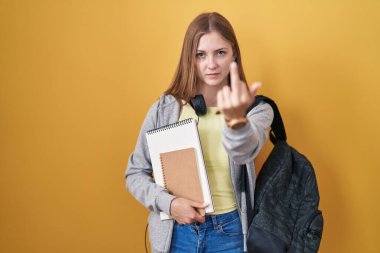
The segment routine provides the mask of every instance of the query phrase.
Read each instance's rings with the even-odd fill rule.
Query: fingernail
[[[237,64],[234,60],[231,64],[231,67],[236,68],[237,66]]]
[[[258,85],[256,86],[261,87],[262,83],[260,82],[254,82],[254,85]]]

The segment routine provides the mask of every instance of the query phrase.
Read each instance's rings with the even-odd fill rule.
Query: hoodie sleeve
[[[155,128],[155,123],[157,120],[158,100],[149,110],[141,128],[135,148],[129,158],[125,175],[126,179],[126,188],[141,204],[151,211],[156,212],[165,212],[166,214],[170,214],[170,203],[176,197],[168,193],[166,189],[156,184],[152,178],[153,171],[146,138],[146,132]]]
[[[255,107],[247,114],[248,122],[245,126],[239,129],[235,130],[228,128],[226,124],[224,124],[222,140],[225,148],[230,158],[234,163],[239,164],[245,164],[254,159],[265,143],[267,139],[269,130],[273,120],[274,115],[273,110],[269,104],[262,102]]]

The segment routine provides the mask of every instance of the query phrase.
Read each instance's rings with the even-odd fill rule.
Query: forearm
[[[126,179],[126,187],[129,192],[144,206],[151,211],[156,212],[164,212],[169,214],[171,201],[175,198],[174,196],[169,194],[166,189],[156,184],[151,176],[145,172],[141,168],[141,171],[137,173],[133,173],[127,174]],[[139,170],[135,168],[131,170]]]
[[[238,129],[229,129],[225,124],[223,131],[223,136],[222,138],[223,144],[230,158],[234,162],[238,164],[244,164],[254,159],[265,143],[267,139],[269,129],[273,119],[273,111],[269,104],[260,104],[251,111],[247,116],[248,121],[246,125]]]

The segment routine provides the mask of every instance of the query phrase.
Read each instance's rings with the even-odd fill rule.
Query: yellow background
[[[199,13],[205,11],[218,11],[228,18],[234,27],[240,44],[248,81],[260,80],[264,83],[260,91],[276,100],[282,112],[288,134],[289,143],[306,155],[312,162],[317,173],[325,222],[321,252],[380,252],[379,239],[379,176],[380,85],[380,1],[273,0],[257,1],[178,1],[24,0],[0,0],[0,253],[15,253],[144,252],[144,234],[147,212],[124,188],[124,174],[127,160],[134,147],[141,124],[147,110],[170,82],[179,59],[182,41],[188,24]],[[268,144],[263,155],[271,148]]]

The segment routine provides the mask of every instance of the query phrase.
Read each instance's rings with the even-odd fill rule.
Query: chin
[[[219,86],[222,84],[222,81],[218,80],[208,80],[204,82],[206,85],[211,86],[216,86],[214,87]]]
[[[221,86],[221,83],[220,82],[216,83],[212,83],[206,82],[208,83],[204,83],[208,86],[216,87]]]

